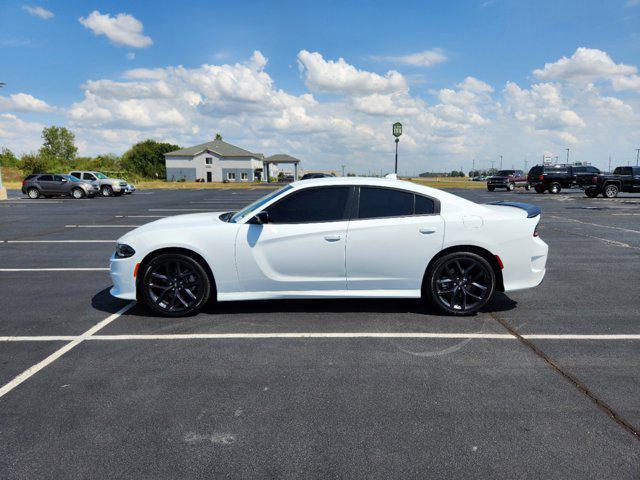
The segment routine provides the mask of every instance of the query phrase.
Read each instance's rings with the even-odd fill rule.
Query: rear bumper
[[[116,258],[114,253],[110,259],[110,275],[114,286],[110,289],[110,294],[118,298],[129,300],[136,300],[136,280],[134,276],[134,272],[136,261],[132,258]]]
[[[502,258],[504,264],[503,277],[505,292],[521,290],[536,287],[543,281],[546,271],[546,263],[548,255],[548,245],[538,237],[532,237],[531,241],[527,247]]]

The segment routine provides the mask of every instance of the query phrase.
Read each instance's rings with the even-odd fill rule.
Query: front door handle
[[[333,235],[327,235],[323,238],[327,241],[330,242],[335,242],[341,240],[341,235],[337,234]]]
[[[429,228],[423,227],[419,229],[420,233],[425,234],[431,234],[435,233],[435,230]]]

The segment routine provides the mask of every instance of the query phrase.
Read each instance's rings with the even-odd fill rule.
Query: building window
[[[244,181],[248,181],[248,173],[246,172],[241,172],[241,180]]]
[[[208,165],[212,165],[213,163],[213,158],[211,157],[206,157],[205,160],[205,164]]]
[[[236,176],[235,172],[228,172],[227,175],[227,179],[231,181],[235,181],[236,180]]]

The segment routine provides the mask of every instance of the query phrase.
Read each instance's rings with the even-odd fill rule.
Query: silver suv
[[[53,196],[70,196],[77,199],[95,196],[98,192],[98,186],[87,181],[83,181],[72,175],[43,173],[45,174],[33,174],[29,175],[23,180],[22,187],[22,192],[32,199],[36,199],[42,196],[46,198]]]
[[[100,172],[94,171],[72,171],[69,175],[91,182],[97,182],[99,190],[101,195],[107,197],[115,195],[121,195],[125,193],[128,185],[126,181],[121,179],[113,179]]]

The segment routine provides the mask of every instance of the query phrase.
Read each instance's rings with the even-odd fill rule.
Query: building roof
[[[301,160],[296,158],[289,155],[280,153],[264,158],[264,161],[268,163],[292,163],[296,164],[301,162]]]
[[[166,156],[180,156],[191,157],[208,150],[217,155],[224,157],[249,157],[260,158],[260,155],[243,149],[218,139],[209,142],[163,154]]]

